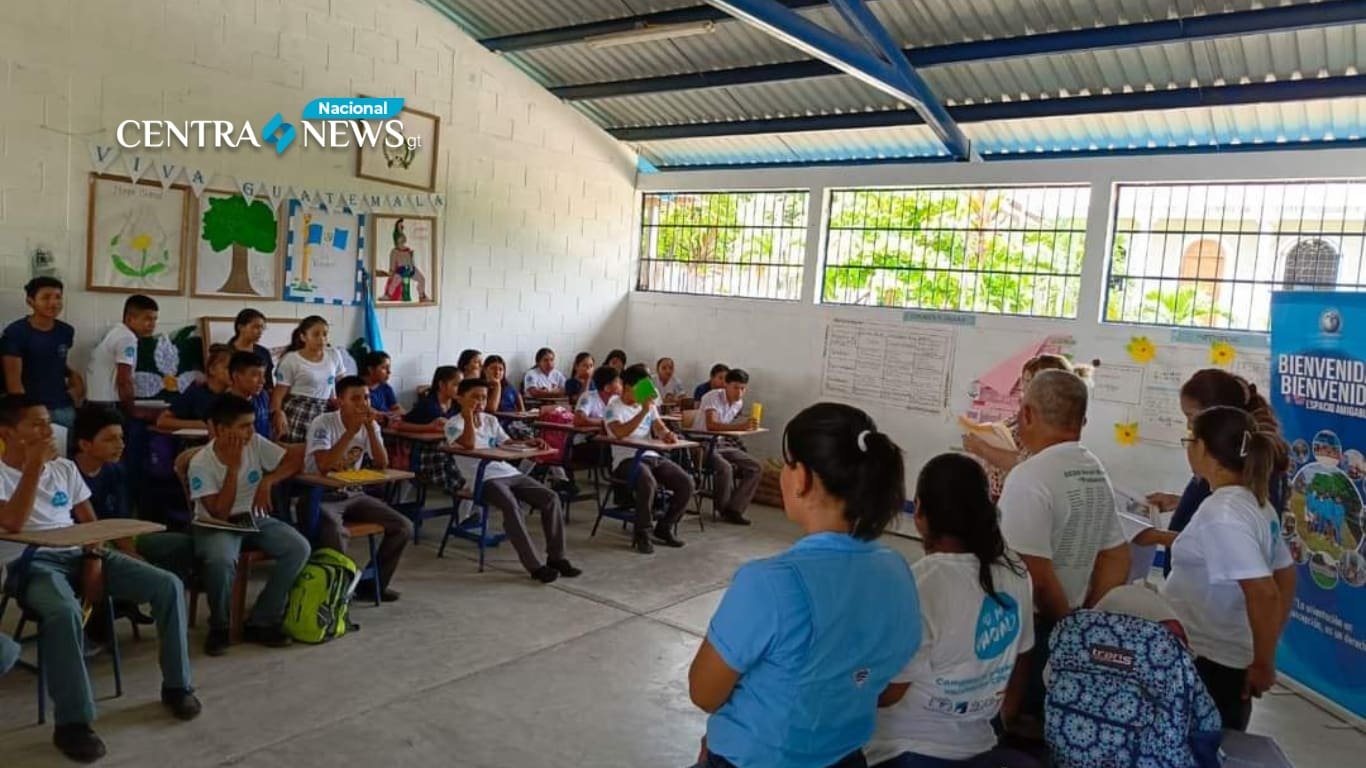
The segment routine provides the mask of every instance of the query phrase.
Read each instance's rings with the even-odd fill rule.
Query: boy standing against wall
[[[31,315],[11,323],[0,338],[0,352],[3,356],[4,378],[8,394],[29,394],[48,408],[52,421],[64,427],[71,428],[75,418],[73,396],[83,396],[85,384],[82,375],[68,367],[67,358],[74,341],[74,328],[58,318],[64,307],[63,283],[54,277],[40,276],[29,281],[25,286],[26,302],[32,311]]]
[[[92,352],[88,368],[88,399],[91,403],[122,407],[125,412],[131,409],[135,398],[133,374],[137,359],[138,338],[150,336],[155,330],[159,308],[154,299],[136,293],[127,299],[124,306],[122,322],[112,328]]]

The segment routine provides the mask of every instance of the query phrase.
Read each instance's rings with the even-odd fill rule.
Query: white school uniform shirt
[[[557,389],[563,390],[567,379],[562,372],[553,368],[549,374],[543,373],[539,367],[533,367],[524,376],[522,393],[526,394],[532,389],[553,390]]]
[[[335,411],[318,415],[310,424],[307,435],[305,467],[306,472],[315,474],[320,472],[315,455],[320,451],[330,450],[345,436],[346,431],[341,414]],[[359,429],[351,440],[343,469],[359,469],[365,456],[373,458],[370,447],[370,442],[365,429]],[[368,426],[378,442],[382,442],[380,430],[376,423],[372,423]]]
[[[1294,561],[1280,533],[1280,523],[1270,505],[1259,505],[1251,490],[1239,485],[1219,488],[1202,502],[1191,521],[1171,545],[1172,569],[1161,590],[1184,625],[1193,653],[1229,668],[1245,669],[1253,662],[1253,640],[1240,581],[1270,577],[1274,571],[1292,566]]]
[[[289,387],[289,394],[320,400],[327,400],[333,397],[337,379],[346,375],[346,369],[341,350],[331,347],[324,349],[323,359],[317,363],[304,359],[298,351],[286,353],[281,359],[275,370],[275,379],[277,384]]]
[[[1002,532],[1009,547],[1020,554],[1050,559],[1071,608],[1081,607],[1088,592],[1097,553],[1127,543],[1119,522],[1113,490],[1104,466],[1091,452],[1076,442],[1064,442],[1046,448],[1018,465],[1007,475],[999,501]]]
[[[136,367],[138,341],[137,336],[124,323],[119,323],[109,330],[102,340],[93,350],[87,367],[87,397],[89,401],[107,403],[120,401],[116,383],[117,366],[121,364]]]
[[[657,390],[660,394],[661,398],[669,396],[682,397],[688,395],[688,389],[676,372],[674,376],[667,384],[663,383],[657,374],[652,374],[651,377]]]
[[[75,506],[89,499],[91,494],[75,463],[65,458],[57,458],[44,464],[37,486],[33,509],[21,531],[38,531],[62,528],[74,525],[73,511]],[[9,500],[15,492],[22,478],[22,471],[0,461],[0,502]],[[20,557],[26,546],[12,542],[0,542],[0,567]],[[63,548],[59,551],[69,551],[77,548]],[[53,548],[44,551],[58,551]]]
[[[993,584],[1001,603],[986,595],[980,586],[977,557],[969,553],[939,553],[927,555],[911,566],[921,603],[922,641],[916,654],[893,682],[911,684],[908,691],[898,704],[878,710],[876,731],[865,750],[869,764],[876,764],[909,752],[955,761],[969,758],[993,748],[998,740],[990,723],[999,711],[1017,657],[1034,647],[1032,584],[1021,562],[1019,574],[1000,564],[992,568]]]
[[[614,396],[607,404],[603,418],[606,424],[616,423],[623,424],[632,420],[641,411],[642,405],[628,405],[618,396]],[[652,425],[660,418],[657,408],[652,406],[650,412],[628,437],[632,439],[644,440],[652,438]],[[611,452],[614,465],[634,458],[637,449],[623,446],[611,445]],[[654,451],[646,451],[643,457],[659,457],[658,453]]]
[[[575,405],[575,412],[582,414],[587,418],[594,419],[604,419],[607,407],[607,403],[603,401],[600,393],[595,390],[583,392]]]
[[[477,417],[474,444],[476,448],[495,448],[511,439],[497,418],[487,413],[478,413]],[[516,476],[521,473],[512,465],[504,461],[492,461],[485,468],[484,480],[491,480]],[[476,477],[481,459],[464,456],[456,454],[456,462],[463,476],[472,483]],[[465,428],[463,415],[455,415],[447,420],[443,431],[448,442],[453,445],[463,432]]]
[[[278,467],[286,452],[283,448],[254,432],[251,440],[242,447],[243,456],[237,472],[235,495],[229,515],[250,513],[255,494],[265,475]],[[195,515],[197,519],[210,520],[215,519],[204,504],[204,498],[219,493],[227,476],[228,470],[214,452],[215,441],[211,441],[191,459],[188,470],[188,482],[191,498],[195,503]]]
[[[691,428],[698,430],[707,430],[706,411],[715,411],[717,421],[727,424],[734,422],[739,416],[743,408],[744,402],[743,397],[732,404],[727,398],[725,388],[709,390],[699,403]]]

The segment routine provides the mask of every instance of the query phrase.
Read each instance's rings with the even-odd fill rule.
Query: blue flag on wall
[[[382,338],[380,321],[378,317],[372,292],[372,278],[369,272],[363,272],[364,327],[363,332],[365,342],[371,351],[383,351],[384,347]]]

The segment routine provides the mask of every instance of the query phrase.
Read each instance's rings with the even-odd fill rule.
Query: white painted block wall
[[[399,96],[442,119],[437,190],[446,193],[439,308],[381,311],[386,346],[395,357],[396,387],[406,393],[467,346],[511,356],[513,370],[527,367],[536,348],[548,344],[570,359],[580,347],[600,353],[622,341],[634,215],[635,156],[418,0],[0,0],[0,320],[21,317],[31,253],[38,246],[53,251],[67,288],[66,319],[77,327],[76,365],[83,365],[88,350],[119,316],[124,296],[84,292],[88,140],[113,143],[115,126],[124,119],[265,121],[278,110],[289,118],[315,97],[354,95]],[[231,188],[236,175],[320,188],[399,192],[405,189],[354,178],[354,150],[301,150],[297,146],[278,159],[271,150],[139,152],[216,171],[213,187]],[[162,329],[176,329],[204,315],[231,315],[243,305],[235,301],[160,297]],[[332,320],[334,342],[348,344],[361,332],[358,310],[325,307],[320,313]],[[254,304],[271,317],[299,317],[318,311],[312,306],[279,301]]]

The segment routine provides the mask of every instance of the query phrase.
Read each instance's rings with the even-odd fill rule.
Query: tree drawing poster
[[[352,305],[360,303],[363,284],[366,216],[340,208],[324,210],[306,206],[296,199],[288,202],[288,224],[285,262],[284,299],[290,301],[338,305]]]
[[[184,288],[184,267],[188,238],[186,233],[191,207],[189,189],[177,184],[165,189],[157,182],[136,183],[127,178],[90,174],[87,232],[87,288],[93,291],[156,294],[180,294]]]
[[[206,191],[201,199],[197,220],[197,235],[192,266],[191,293],[195,297],[218,298],[276,298],[279,294],[279,267],[278,248],[281,238],[278,216],[267,202],[257,199],[249,202],[237,193]]]
[[[373,276],[372,293],[376,306],[382,308],[413,306],[429,306],[437,303],[437,287],[439,283],[436,271],[439,262],[438,253],[437,223],[435,217],[386,214],[373,214],[370,247],[372,253],[371,272]]]

